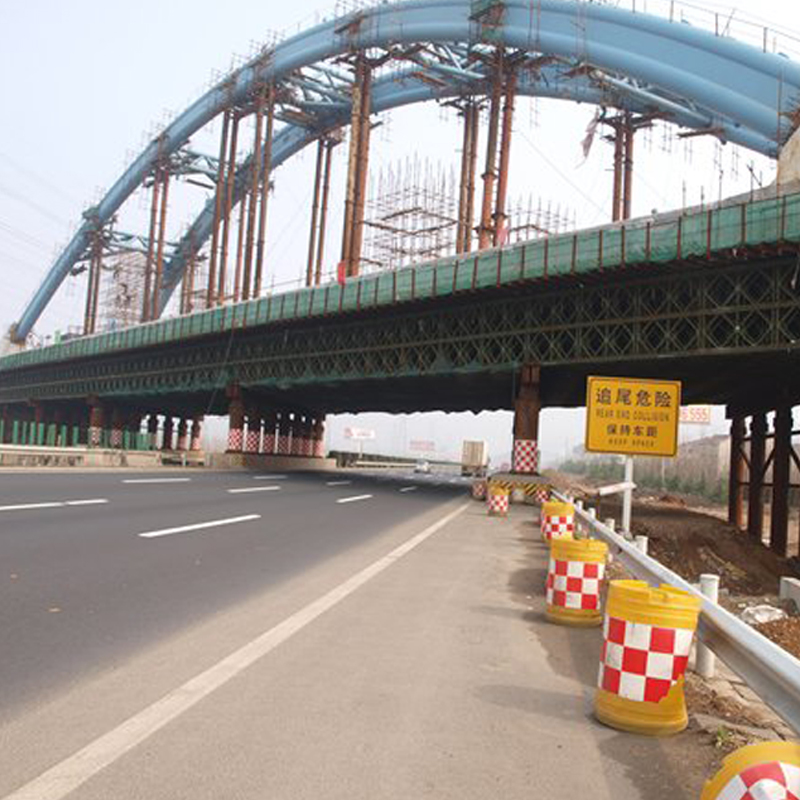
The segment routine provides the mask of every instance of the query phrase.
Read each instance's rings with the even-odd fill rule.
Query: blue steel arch
[[[226,108],[246,99],[257,84],[281,80],[299,70],[361,49],[400,47],[424,42],[445,45],[501,45],[555,60],[561,66],[540,70],[520,83],[520,93],[618,105],[631,110],[663,111],[679,124],[699,130],[713,131],[720,137],[774,157],[794,129],[800,106],[800,65],[780,55],[765,53],[748,45],[658,17],[574,0],[505,0],[494,4],[501,10],[493,26],[485,26],[474,18],[475,0],[409,0],[369,8],[303,31],[243,66],[196,101],[164,130],[119,178],[58,257],[10,335],[22,342],[76,262],[82,258],[97,227],[106,224],[164,156],[174,153]],[[439,89],[412,80],[411,73],[385,77],[374,90],[373,112],[448,95],[479,93],[483,76],[454,75],[446,82],[438,71]],[[328,129],[341,126],[350,117],[348,104],[332,104],[310,129],[288,124],[275,136],[273,164],[277,166]],[[208,205],[196,220],[166,269],[161,308],[179,281],[191,243],[197,250],[211,231]]]

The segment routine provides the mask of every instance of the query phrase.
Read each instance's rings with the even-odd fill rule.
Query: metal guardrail
[[[635,577],[652,585],[669,584],[692,594],[703,602],[698,627],[698,636],[723,662],[735,672],[777,713],[796,731],[800,734],[800,661],[789,653],[720,606],[704,597],[698,589],[651,557],[641,552],[630,542],[584,510],[576,508],[575,515],[595,536],[608,544],[610,553],[627,567]],[[561,492],[552,493],[561,500],[568,499]]]

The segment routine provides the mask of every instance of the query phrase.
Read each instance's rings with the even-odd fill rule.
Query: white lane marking
[[[0,506],[0,511],[8,511],[31,510],[63,507],[63,502],[43,502],[41,503],[35,503],[23,504]]]
[[[326,482],[326,486],[332,487],[349,485],[353,484],[351,480],[342,480],[338,481],[330,481]]]
[[[356,502],[370,499],[374,496],[371,494],[364,494],[366,495],[361,495],[343,498],[338,499],[335,501],[339,504],[342,504]]]
[[[217,527],[245,522],[260,519],[262,515],[256,514],[251,514],[237,517],[192,524],[188,525],[153,531],[137,534],[142,538],[156,538],[176,534]]]
[[[159,478],[137,479],[122,479],[122,484],[148,484],[171,483],[181,483],[190,482],[192,479],[188,477],[183,477],[179,478]]]
[[[227,490],[228,493],[235,494],[249,493],[271,491],[277,491],[281,489],[281,486],[261,486],[257,487],[237,488]]]
[[[399,490],[402,493],[416,491],[418,487],[414,486],[409,486],[411,487],[404,487]]]
[[[97,774],[153,735],[299,632],[417,547],[472,505],[467,502],[330,591],[155,702],[10,794],[1,800],[61,800]]]
[[[288,475],[278,475],[267,474],[263,475],[257,475],[253,476],[253,480],[283,480],[287,479]]]
[[[87,500],[65,501],[58,501],[10,505],[0,506],[0,512],[7,511],[13,511],[32,510],[56,508],[107,504],[110,501],[103,499],[89,499]]]

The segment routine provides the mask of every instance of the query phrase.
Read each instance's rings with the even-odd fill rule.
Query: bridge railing
[[[643,553],[630,542],[583,509],[575,508],[576,516],[595,538],[601,539],[608,544],[610,553],[624,565],[635,577],[652,585],[668,584],[684,590],[701,599],[702,607],[698,628],[698,637],[733,670],[772,708],[796,731],[800,733],[800,661],[789,653],[720,606],[704,597],[698,589],[651,557]],[[556,496],[563,500],[567,497],[555,491]]]

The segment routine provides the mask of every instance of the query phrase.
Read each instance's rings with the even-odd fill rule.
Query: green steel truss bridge
[[[266,408],[307,408],[322,412],[513,409],[518,372],[527,363],[542,365],[542,403],[574,407],[584,403],[585,375],[596,372],[684,379],[686,401],[725,403],[743,408],[759,407],[784,391],[800,397],[800,193],[659,218],[622,223],[384,273],[289,292],[14,354],[0,360],[0,404],[75,402],[94,395],[146,410],[155,407],[180,415],[227,411],[226,387],[237,383]]]

